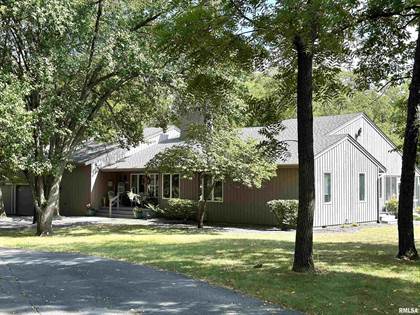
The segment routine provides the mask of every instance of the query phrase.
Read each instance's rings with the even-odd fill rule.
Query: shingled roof
[[[347,137],[347,134],[331,135],[330,133],[345,124],[362,115],[362,113],[354,113],[352,114],[314,117],[313,125],[314,145],[314,154],[316,155],[322,152],[329,147]],[[288,146],[288,156],[286,160],[278,160],[278,164],[298,164],[298,147],[297,142],[298,138],[297,123],[297,119],[289,119],[282,122],[282,123],[285,128],[277,137],[278,140],[286,142]],[[250,127],[241,129],[242,136],[245,138],[253,138],[259,140],[263,140],[264,136],[260,134],[260,130],[264,127]]]
[[[72,156],[73,162],[80,164],[88,164],[89,162],[116,150],[120,149],[119,144],[111,144],[99,143],[92,140],[88,140],[80,146]],[[145,142],[151,138],[163,132],[161,128],[152,127],[148,128],[144,128],[143,133],[143,137]],[[170,129],[174,126],[169,126]]]
[[[362,114],[360,113],[353,113],[355,114],[315,117],[314,120],[314,150],[315,156],[336,143],[349,136],[345,134],[331,135],[330,133],[339,127],[349,122]],[[143,169],[147,163],[158,153],[166,149],[184,143],[179,139],[175,139],[151,145],[128,157],[122,159],[114,163],[103,168],[103,170],[109,171],[118,170]],[[297,130],[297,119],[290,119],[282,122],[285,128],[278,136],[278,139],[287,143],[288,149],[287,158],[283,160],[279,158],[278,163],[290,165],[298,164],[298,150],[297,141],[298,137]],[[265,137],[259,133],[263,127],[248,127],[240,129],[241,135],[244,139],[250,138],[261,140]]]

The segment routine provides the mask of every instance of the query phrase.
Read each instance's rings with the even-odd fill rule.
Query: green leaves
[[[51,174],[62,168],[78,145],[84,140],[93,137],[126,145],[136,145],[142,138],[143,126],[160,116],[158,110],[165,109],[170,91],[170,85],[174,79],[174,68],[166,65],[168,58],[156,47],[159,41],[155,25],[165,22],[165,16],[140,24],[160,8],[163,12],[169,8],[164,1],[87,1],[83,0],[73,1],[54,0],[50,1],[23,0],[6,2],[2,7],[0,26],[1,55],[0,72],[12,76],[17,86],[26,86],[22,91],[10,90],[9,104],[21,109],[22,113],[31,117],[29,123],[32,142],[20,144],[26,147],[25,156],[30,156],[25,165],[21,165],[19,169],[40,174]],[[10,123],[17,126],[22,123],[21,116],[10,114]],[[11,110],[2,104],[2,111]],[[8,144],[0,140],[0,147]]]
[[[206,125],[195,124],[190,127],[184,144],[169,148],[155,156],[148,164],[147,167],[150,171],[157,170],[167,173],[180,173],[183,177],[191,178],[197,174],[206,174],[211,176],[216,180],[229,180],[243,184],[250,187],[261,187],[262,183],[268,180],[276,175],[277,164],[271,162],[266,156],[256,140],[245,140],[241,138],[237,131],[233,130],[226,126],[223,128],[218,128],[210,132]]]

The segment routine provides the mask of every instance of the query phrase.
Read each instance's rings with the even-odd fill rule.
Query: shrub
[[[420,206],[417,206],[416,209],[416,213],[420,215]]]
[[[298,200],[272,200],[266,203],[270,210],[276,218],[278,222],[279,226],[282,230],[286,230],[290,228],[295,228],[297,223],[298,204]]]
[[[157,212],[159,216],[169,219],[178,220],[185,220],[183,221],[195,219],[197,214],[197,208],[198,206],[196,201],[185,199],[169,199],[167,206]]]
[[[394,195],[392,198],[385,202],[385,208],[386,212],[396,215],[398,214],[398,200]]]

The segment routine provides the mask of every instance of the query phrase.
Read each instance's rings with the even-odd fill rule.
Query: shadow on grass
[[[293,255],[294,243],[286,241],[237,239],[227,239],[219,238],[214,240],[206,240],[195,242],[163,244],[137,241],[108,241],[96,244],[85,242],[70,242],[59,246],[58,251],[74,251],[158,267],[167,270],[179,272],[220,285],[231,287],[269,301],[307,312],[329,314],[394,313],[398,312],[398,307],[419,307],[420,284],[418,280],[420,264],[393,259],[397,246],[390,244],[365,244],[349,242],[345,243],[328,242],[315,244],[315,254],[316,264],[321,267],[321,272],[314,274],[297,274],[290,271]],[[262,268],[253,268],[258,264],[263,264]]]
[[[316,265],[322,270],[315,274],[297,274],[290,271],[293,257],[294,245],[293,241],[243,238],[224,238],[223,234],[208,230],[200,230],[188,228],[168,229],[152,226],[125,226],[95,225],[76,229],[62,228],[56,229],[57,235],[64,238],[54,239],[54,244],[46,245],[40,242],[30,248],[51,251],[70,251],[123,260],[140,264],[146,264],[167,270],[179,272],[220,285],[231,287],[269,301],[311,313],[336,314],[397,313],[399,307],[420,307],[420,262],[407,262],[394,259],[397,248],[396,244],[360,242],[316,241],[314,245],[314,256]],[[81,242],[79,236],[98,236],[111,234],[122,235],[186,235],[181,244],[166,237],[162,243],[140,238],[125,238],[116,240],[87,238]],[[213,239],[193,239],[193,235],[218,235]],[[263,264],[262,268],[253,268],[258,264]]]

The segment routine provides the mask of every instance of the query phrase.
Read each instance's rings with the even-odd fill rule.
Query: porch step
[[[133,214],[131,209],[122,209],[116,210],[118,209],[112,209],[112,217],[115,218],[133,218]],[[109,217],[109,208],[101,208],[96,211],[96,216],[103,217]]]
[[[380,221],[381,223],[385,223],[390,224],[398,222],[395,216],[395,215],[390,214],[386,213],[382,213],[381,215],[380,213]]]

